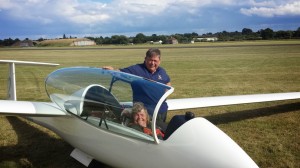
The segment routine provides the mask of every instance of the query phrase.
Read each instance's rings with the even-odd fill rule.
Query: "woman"
[[[131,122],[128,126],[135,129],[145,133],[152,136],[151,124],[147,110],[141,102],[135,102],[133,106],[131,116],[132,114],[132,124]],[[162,131],[160,129],[156,129],[156,133],[159,139],[163,139],[164,135]]]

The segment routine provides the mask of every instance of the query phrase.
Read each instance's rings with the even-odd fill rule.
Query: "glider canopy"
[[[59,106],[63,110],[75,115],[84,120],[98,127],[118,133],[153,141],[160,143],[155,133],[156,127],[156,116],[160,111],[160,107],[168,95],[172,93],[174,89],[172,87],[156,82],[145,79],[144,78],[121,72],[102,69],[101,68],[79,67],[75,67],[71,68],[65,68],[52,72],[46,79],[45,83],[47,93],[51,100]],[[132,129],[126,126],[125,118],[122,114],[123,111],[131,108],[133,104],[132,102],[142,102],[148,110],[148,112],[152,119],[152,131],[154,132],[152,137]]]

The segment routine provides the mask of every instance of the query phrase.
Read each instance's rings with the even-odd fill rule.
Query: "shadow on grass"
[[[13,146],[0,147],[1,155],[0,160],[0,164],[2,161],[2,167],[4,162],[11,162],[14,167],[67,167],[79,168],[86,167],[71,157],[70,154],[74,148],[61,139],[57,139],[38,129],[21,120],[17,117],[12,117],[11,116],[7,117],[8,122],[9,121],[17,135],[18,139],[18,144]],[[103,163],[101,167],[107,167]],[[12,167],[8,165],[7,167]]]
[[[255,109],[249,110],[240,111],[227,113],[214,115],[210,116],[206,116],[203,118],[205,118],[211,122],[216,125],[220,124],[224,124],[232,122],[238,121],[255,118],[260,117],[268,116],[277,114],[289,112],[300,110],[300,102],[298,103],[299,102],[296,103],[286,104],[268,107]]]

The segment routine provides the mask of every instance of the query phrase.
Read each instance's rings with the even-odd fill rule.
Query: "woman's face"
[[[136,124],[140,125],[142,127],[147,127],[147,115],[144,110],[143,108],[142,110],[138,112],[133,115],[133,120],[135,121],[132,121]]]

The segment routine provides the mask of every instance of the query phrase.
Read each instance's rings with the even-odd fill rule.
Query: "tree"
[[[242,30],[242,34],[245,35],[251,35],[253,33],[252,29],[247,28],[243,28]]]
[[[202,34],[202,37],[213,37],[215,35],[213,33],[209,32],[210,33]]]
[[[105,37],[103,41],[103,44],[112,44],[111,39],[112,38],[106,37]]]
[[[226,31],[222,31],[224,32],[217,33],[218,40],[221,41],[229,41],[230,39],[230,34]]]
[[[10,46],[16,42],[16,41],[10,38],[8,39],[4,39],[3,43],[5,47],[6,46]]]
[[[133,37],[133,43],[146,43],[147,41],[147,37],[142,33],[138,33],[134,39]]]
[[[266,30],[262,30],[260,31],[262,39],[267,40],[275,38],[274,37],[274,31],[272,29],[268,28],[264,29]]]
[[[42,42],[40,41],[44,41],[44,40],[42,37],[37,40],[37,41]]]
[[[194,32],[192,34],[192,38],[194,38],[198,37],[198,34]]]
[[[129,39],[125,36],[123,35],[117,36],[119,35],[115,35],[111,37],[111,40],[112,44],[128,44],[129,43]]]
[[[167,36],[163,35],[159,35],[158,38],[159,40],[163,41],[163,44],[166,44],[167,40]]]
[[[277,31],[275,34],[275,38],[278,39],[291,39],[292,37],[292,32],[290,31]]]
[[[104,43],[104,39],[101,35],[99,38],[95,38],[94,40],[97,45],[102,44]]]
[[[222,31],[223,32],[211,33],[211,32],[201,35],[202,38],[213,37],[217,37],[219,41],[227,41],[250,40],[258,40],[281,39],[288,39],[295,38],[300,39],[300,27],[295,31],[289,31],[291,30],[285,31],[281,30],[276,32],[269,28],[258,30],[260,31],[254,32],[248,28],[243,28],[241,32],[236,31],[232,32]],[[174,38],[180,43],[189,43],[193,39],[198,42],[197,38],[199,35],[194,32],[192,33],[188,33],[180,34],[178,33],[170,35],[162,35],[152,34],[151,36],[147,36],[142,33],[138,33],[135,37],[127,37],[123,35],[115,35],[108,37],[103,38],[102,36],[98,37],[86,37],[96,42],[96,44],[125,44],[132,43],[141,44],[150,41],[158,42],[157,41],[161,40],[164,45],[169,42],[170,38]],[[9,46],[15,43],[19,39],[13,40],[10,38],[8,39],[0,40],[0,46]],[[62,38],[67,39],[66,35],[64,33]],[[47,39],[39,38],[38,41],[42,41]],[[70,36],[70,38],[78,38],[76,37]]]
[[[293,37],[296,38],[300,38],[300,26],[294,33]]]
[[[149,39],[149,41],[154,41],[155,42],[160,40],[158,36],[156,34],[152,34],[152,35]]]

